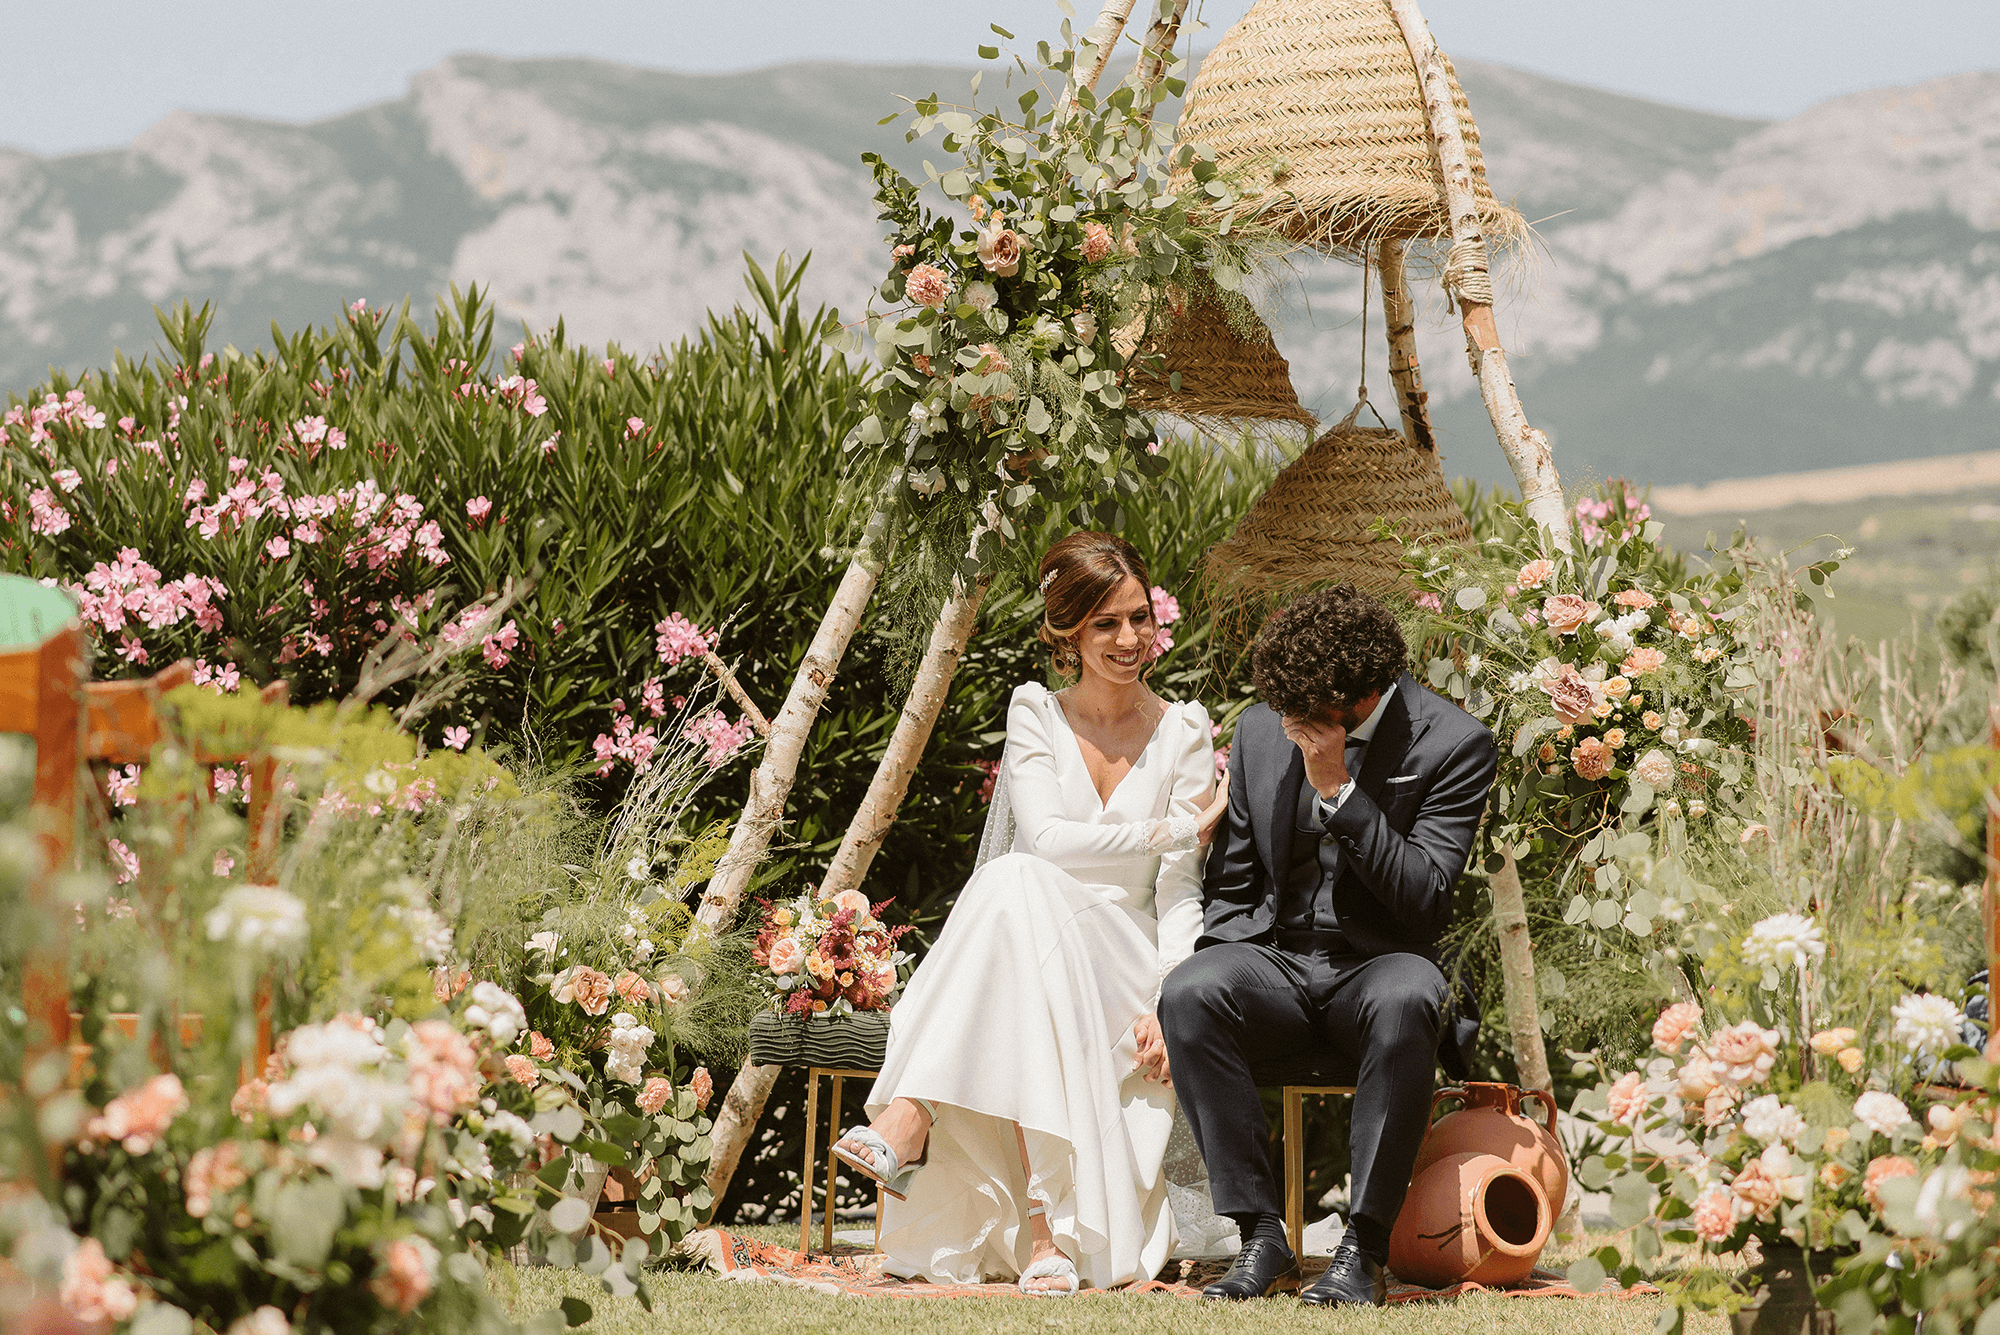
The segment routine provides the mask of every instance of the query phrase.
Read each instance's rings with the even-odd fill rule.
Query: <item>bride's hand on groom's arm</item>
[[[1199,844],[1204,847],[1209,844],[1226,813],[1228,805],[1230,774],[1225,770],[1209,805],[1201,811],[1197,826]]]
[[[1134,1021],[1133,1032],[1137,1047],[1137,1068],[1145,1073],[1147,1078],[1168,1087],[1172,1084],[1166,1047],[1156,1014],[1147,1012]]]

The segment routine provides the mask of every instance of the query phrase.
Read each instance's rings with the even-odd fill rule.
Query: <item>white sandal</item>
[[[1059,1251],[1053,1255],[1033,1262],[1020,1276],[1017,1287],[1027,1296],[1052,1298],[1074,1296],[1082,1286],[1074,1262]],[[1065,1289],[1043,1288],[1029,1288],[1029,1282],[1036,1279],[1065,1279],[1069,1286]],[[1038,1202],[1028,1209],[1028,1217],[1047,1214],[1047,1206]]]
[[[871,1126],[863,1125],[849,1129],[840,1139],[853,1141],[861,1145],[871,1158],[866,1159],[845,1150],[836,1142],[831,1151],[835,1157],[866,1177],[877,1182],[883,1191],[899,1200],[907,1200],[906,1191],[916,1172],[928,1163],[930,1129],[927,1128],[923,1153],[909,1165],[903,1165],[886,1141]],[[937,1116],[935,1104],[928,1100],[912,1099],[925,1112],[934,1128]]]

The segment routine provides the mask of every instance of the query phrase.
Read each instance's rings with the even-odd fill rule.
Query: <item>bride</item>
[[[1014,691],[981,862],[893,1012],[884,1066],[867,1102],[871,1123],[847,1131],[834,1152],[889,1193],[880,1238],[892,1272],[956,1284],[1017,1277],[1024,1292],[1061,1295],[1153,1277],[1174,1246],[1174,1227],[1161,1165],[1175,1110],[1155,1007],[1160,980],[1191,953],[1201,925],[1201,877],[1206,845],[1226,806],[1226,783],[1216,784],[1209,716],[1200,704],[1162,701],[1145,683],[1157,634],[1145,565],[1132,546],[1114,535],[1082,531],[1052,545],[1038,567],[1046,614],[1039,634],[1067,688],[1054,694],[1033,681]]]

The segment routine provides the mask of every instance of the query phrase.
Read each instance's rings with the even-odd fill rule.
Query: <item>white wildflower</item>
[[[1965,1017],[1948,999],[1934,994],[1908,994],[1890,1009],[1894,1020],[1892,1037],[1903,1044],[1912,1052],[1940,1053],[1963,1040],[1961,1031]]]
[[[499,1046],[510,1046],[527,1025],[524,1008],[518,999],[495,983],[483,981],[474,985],[471,991],[471,1004],[464,1012],[466,1023],[487,1032]]]
[[[1782,911],[1757,922],[1751,929],[1741,949],[1745,960],[1755,966],[1803,968],[1825,957],[1826,947],[1819,925],[1808,916]]]
[[[211,941],[231,941],[237,946],[269,955],[290,957],[296,955],[307,939],[308,931],[305,906],[300,899],[272,885],[243,885],[232,888],[205,917],[206,934]]]
[[[1854,1103],[1853,1110],[1856,1119],[1878,1134],[1890,1136],[1912,1120],[1908,1108],[1893,1095],[1882,1091],[1868,1091],[1859,1096]]]

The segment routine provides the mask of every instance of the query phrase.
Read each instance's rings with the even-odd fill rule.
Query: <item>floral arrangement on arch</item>
[[[1954,1001],[1933,992],[1904,993],[1873,1026],[1836,1025],[1808,1032],[1809,1000],[1826,998],[1813,973],[1827,957],[1827,943],[1814,916],[1784,911],[1762,919],[1729,946],[1743,977],[1778,973],[1781,987],[1718,988],[1717,997],[1740,1008],[1743,1017],[1726,1024],[1691,1000],[1667,1005],[1652,1027],[1653,1056],[1635,1069],[1599,1072],[1599,1082],[1577,1095],[1575,1112],[1588,1128],[1578,1176],[1584,1188],[1607,1192],[1618,1237],[1570,1272],[1585,1290],[1614,1270],[1628,1283],[1670,1243],[1699,1244],[1708,1253],[1735,1253],[1755,1238],[1765,1249],[1782,1242],[1847,1258],[1821,1298],[1863,1328],[1884,1308],[1935,1312],[1958,1284],[1940,1262],[1975,1234],[1993,1240],[2000,1153],[1995,1152],[1996,1073],[1967,1043],[1978,1035]],[[1728,1286],[1700,1278],[1682,1284],[1678,1298],[1692,1308],[1728,1305]],[[1988,1290],[2000,1272],[1990,1254],[1982,1266]],[[1726,977],[1725,961],[1711,960],[1711,974]]]
[[[872,905],[860,890],[848,889],[827,897],[808,891],[787,902],[760,901],[761,921],[752,957],[765,971],[758,976],[770,999],[770,1009],[796,1017],[888,1010],[893,1004],[913,957],[897,945],[910,928],[907,924],[890,927],[879,916],[889,899]]]
[[[922,203],[919,188],[878,155],[867,153],[892,259],[879,296],[893,307],[862,322],[883,370],[851,449],[895,449],[907,486],[902,497],[920,516],[949,511],[969,518],[945,534],[920,524],[925,541],[955,570],[962,559],[981,567],[1053,504],[1078,501],[1080,515],[1115,529],[1119,503],[1165,471],[1152,428],[1134,400],[1136,378],[1166,379],[1158,352],[1145,350],[1157,322],[1196,285],[1211,285],[1238,306],[1251,246],[1264,237],[1206,151],[1174,143],[1153,115],[1159,103],[1184,91],[1184,61],[1170,52],[1146,52],[1119,88],[1099,98],[1077,78],[1099,53],[1090,33],[1076,39],[1066,19],[1062,50],[1039,44],[1034,85],[1018,93],[1015,112],[951,106],[934,94],[912,101],[911,143],[935,133],[954,162],[942,170],[926,162],[926,179],[963,213],[935,213]],[[1173,171],[1184,164],[1197,185],[1185,198],[1169,188]],[[968,557],[963,542],[974,514],[990,526]],[[1029,75],[1030,62],[1016,57],[1003,76]],[[999,47],[981,47],[982,59],[1000,60]]]

